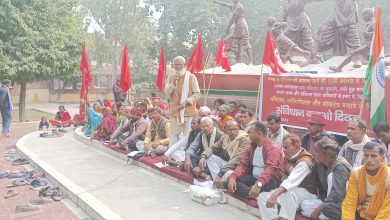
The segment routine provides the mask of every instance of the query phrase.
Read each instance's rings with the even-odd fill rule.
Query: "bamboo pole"
[[[211,83],[214,75],[215,67],[216,66],[214,66],[212,71],[208,86],[206,94],[205,102],[207,102],[208,97],[210,88],[211,87]]]
[[[211,53],[211,49],[208,53],[205,64],[204,65],[202,70],[203,86],[203,90],[205,91],[206,86],[205,77],[205,73],[204,71],[208,64],[210,57]],[[205,97],[203,105],[207,105],[206,104],[207,99]]]

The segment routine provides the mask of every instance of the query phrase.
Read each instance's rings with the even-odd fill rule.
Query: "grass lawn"
[[[52,114],[47,113],[31,109],[26,109],[25,116],[26,121],[40,121],[41,117],[44,116],[50,119],[54,118],[54,115]],[[12,111],[12,122],[19,122],[19,111],[20,110],[16,109]]]

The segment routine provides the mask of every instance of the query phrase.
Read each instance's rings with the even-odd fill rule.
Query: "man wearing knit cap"
[[[223,131],[227,122],[227,121],[231,120],[235,120],[230,114],[230,107],[228,105],[224,104],[220,106],[218,111],[218,115],[220,119],[217,122],[218,125],[220,130]]]
[[[119,146],[123,149],[128,150],[137,150],[136,146],[137,142],[144,140],[146,131],[148,127],[147,123],[142,115],[142,113],[135,108],[127,107],[125,111],[125,115],[128,120],[127,122],[113,133],[109,142],[114,145],[117,140]],[[128,136],[122,135],[128,131]]]
[[[170,115],[170,128],[171,128],[169,136],[170,141],[169,146],[171,146],[176,143],[179,139],[180,135],[184,136],[188,134],[191,130],[191,124],[193,116],[197,116],[196,102],[200,97],[200,91],[197,79],[194,74],[193,74],[185,70],[185,59],[180,56],[176,56],[173,61],[175,72],[169,75],[166,81],[165,88],[165,93],[168,99]]]
[[[325,118],[321,115],[313,114],[307,122],[308,122],[308,132],[302,136],[302,147],[304,148],[313,155],[314,153],[314,149],[315,143],[319,140],[324,136],[326,136],[337,142],[336,137],[323,129],[326,125]]]

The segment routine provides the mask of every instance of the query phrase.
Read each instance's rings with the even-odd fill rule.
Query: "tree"
[[[24,121],[26,89],[27,83],[56,78],[64,78],[78,74],[78,65],[80,54],[80,46],[83,36],[83,32],[80,20],[72,14],[72,9],[78,1],[72,0],[4,0],[0,4],[0,77],[10,77],[14,82],[19,83],[21,88],[19,102],[19,117],[20,121]]]
[[[147,76],[151,77],[151,73],[147,72],[147,68],[154,56],[151,57],[149,53],[149,45],[156,43],[155,32],[155,27],[150,18],[144,13],[144,9],[139,6],[139,0],[104,0],[99,2],[92,0],[83,0],[82,2],[84,15],[92,16],[104,31],[104,34],[94,34],[93,38],[94,40],[93,59],[97,61],[98,65],[105,63],[110,63],[113,68],[113,75],[118,77],[119,71],[118,66],[122,57],[123,45],[128,44],[129,56],[132,61],[131,73],[135,83],[139,79],[148,78]]]

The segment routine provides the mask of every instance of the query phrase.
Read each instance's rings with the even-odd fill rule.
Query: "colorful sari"
[[[85,128],[84,134],[88,137],[90,137],[93,133],[98,127],[102,120],[102,115],[94,111],[95,110],[91,107],[87,109],[87,120],[88,122]]]
[[[49,120],[49,122],[52,126],[57,127],[68,127],[72,125],[73,123],[72,119],[70,115],[67,111],[63,111],[65,112],[57,112],[55,118],[55,120]]]
[[[116,131],[117,127],[117,121],[115,117],[113,115],[109,114],[105,116],[104,116],[102,120],[97,129],[97,133],[95,137],[95,138],[100,140],[107,141],[110,139],[110,135]]]

